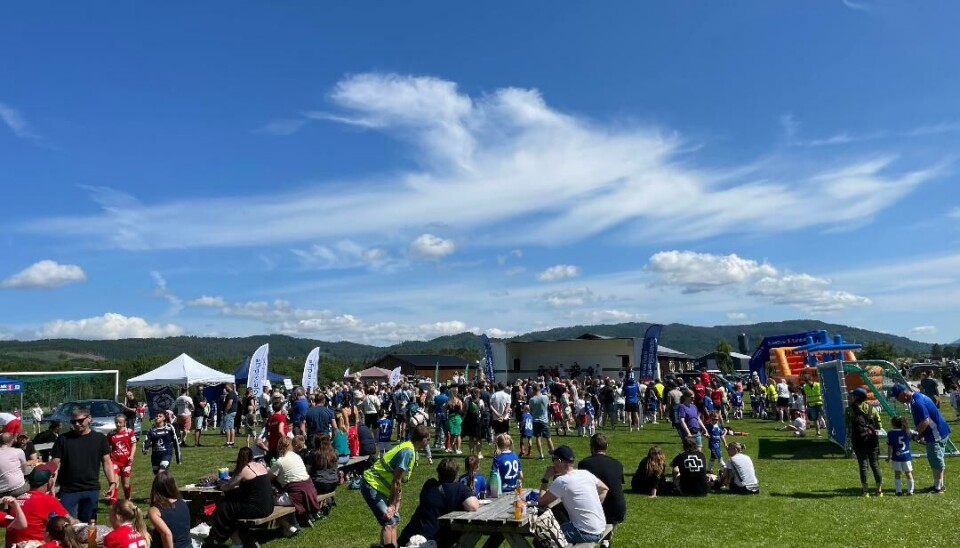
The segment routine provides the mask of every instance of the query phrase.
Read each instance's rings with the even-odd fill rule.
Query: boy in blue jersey
[[[499,434],[496,438],[497,452],[493,460],[491,471],[491,477],[494,470],[497,471],[501,479],[502,490],[504,493],[515,491],[518,485],[522,483],[523,476],[521,464],[519,458],[513,451],[513,444],[512,439],[509,434]]]
[[[434,397],[434,418],[436,425],[436,429],[434,442],[436,449],[448,449],[449,447],[446,407],[449,399],[446,386],[441,385],[439,394]]]
[[[660,405],[658,394],[654,384],[652,382],[645,392],[646,399],[645,412],[645,420],[654,423],[652,424],[657,424],[658,413]]]
[[[733,409],[733,419],[743,419],[743,392],[739,390],[736,390],[731,393],[731,401]]]
[[[522,440],[520,446],[520,453],[523,457],[523,452],[524,444],[526,444],[526,456],[529,458],[532,452],[533,420],[529,405],[525,404],[523,407],[520,424]]]
[[[381,456],[391,449],[392,445],[391,441],[393,425],[393,421],[389,417],[389,411],[385,409],[381,412],[381,417],[376,424],[378,431],[378,456]]]
[[[891,422],[893,427],[888,433],[888,453],[887,460],[892,462],[893,469],[895,476],[895,489],[897,497],[903,495],[901,475],[905,475],[908,482],[908,489],[906,494],[911,497],[914,493],[914,479],[912,469],[912,456],[910,447],[911,441],[911,432],[904,417],[896,415]]]
[[[179,441],[174,427],[167,423],[165,410],[159,410],[155,414],[154,425],[144,437],[143,450],[144,455],[149,451],[151,455],[151,462],[154,474],[157,474],[159,470],[167,470],[171,462],[175,456],[177,464],[181,464],[181,455]]]
[[[595,434],[596,420],[595,416],[596,414],[595,408],[590,398],[584,400],[584,408],[587,414],[587,427],[588,433],[591,437]]]
[[[720,411],[714,410],[712,417],[712,422],[708,427],[709,436],[708,441],[710,452],[710,460],[707,469],[708,473],[712,472],[714,462],[718,462],[721,471],[726,465],[722,457],[721,447],[726,447],[725,433],[726,429],[722,425]]]

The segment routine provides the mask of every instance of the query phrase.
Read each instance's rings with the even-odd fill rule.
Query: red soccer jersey
[[[104,537],[103,544],[103,548],[147,548],[147,543],[143,536],[128,524],[125,524],[113,530]]]
[[[0,511],[0,527],[6,528],[13,522],[15,518],[11,515],[8,514],[3,511]]]
[[[270,450],[276,450],[280,437],[286,435],[288,422],[286,416],[281,412],[276,412],[268,418],[266,426],[267,432],[267,445]]]
[[[550,402],[548,406],[553,420],[562,420],[562,411],[561,406],[559,402],[553,401],[555,402]]]
[[[43,541],[45,527],[50,513],[62,516],[69,514],[57,498],[49,494],[34,490],[21,495],[17,498],[27,521],[27,527],[23,529],[6,530],[6,547],[10,547],[15,543],[32,540],[37,541]]]
[[[111,448],[110,458],[113,463],[119,466],[126,466],[129,462],[131,455],[136,450],[136,436],[134,430],[125,427],[123,430],[117,430],[107,436],[108,442]]]
[[[358,435],[356,426],[350,426],[348,430],[348,446],[350,450],[350,456],[353,457],[359,456],[359,448],[360,448]]]
[[[700,404],[703,402],[705,395],[705,388],[702,384],[698,383],[693,386],[694,398],[695,403]]]

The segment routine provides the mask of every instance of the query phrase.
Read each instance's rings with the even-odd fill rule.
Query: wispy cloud
[[[913,191],[919,185],[943,173],[937,166],[910,170],[899,169],[893,155],[835,159],[829,172],[808,167],[816,163],[786,159],[745,170],[691,168],[695,153],[679,138],[645,126],[601,123],[551,109],[537,90],[506,88],[475,98],[462,94],[455,83],[438,79],[387,74],[362,74],[343,79],[329,97],[350,123],[387,133],[413,145],[420,170],[253,196],[186,199],[149,205],[106,189],[93,189],[104,211],[97,215],[40,219],[22,227],[29,232],[83,238],[127,249],[156,249],[290,244],[350,238],[360,240],[392,234],[413,239],[434,223],[467,234],[484,229],[486,243],[507,246],[556,245],[581,241],[601,233],[618,232],[626,239],[647,240],[652,237],[677,241],[741,232],[773,233],[865,222]],[[845,207],[828,216],[806,214],[822,205],[822,196],[835,194],[848,187],[860,190],[856,207]],[[239,209],[259,223],[234,223]]]
[[[842,4],[848,8],[852,10],[870,13],[872,11],[872,7],[867,4],[863,2],[855,2],[852,0],[841,0]]]
[[[308,121],[306,118],[297,118],[293,119],[280,119],[269,122],[263,126],[255,130],[254,133],[258,133],[281,136],[291,135],[299,131]]]
[[[576,277],[580,275],[580,268],[574,265],[562,264],[557,264],[546,269],[537,275],[537,279],[542,282],[550,283]]]
[[[0,101],[0,120],[12,133],[18,137],[26,139],[39,139],[39,135],[34,132],[29,124],[18,110]]]

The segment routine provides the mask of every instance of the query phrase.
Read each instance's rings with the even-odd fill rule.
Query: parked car
[[[91,429],[104,434],[112,432],[115,428],[115,419],[118,414],[122,414],[125,410],[117,402],[105,399],[92,399],[90,400],[83,400],[69,401],[61,404],[48,416],[43,421],[47,423],[53,420],[60,420],[63,425],[63,431],[67,431],[71,428],[70,423],[72,416],[73,410],[79,407],[87,407],[90,411],[91,420],[90,425]]]

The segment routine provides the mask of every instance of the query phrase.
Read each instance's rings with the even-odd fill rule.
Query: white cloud
[[[171,313],[175,314],[183,309],[184,305],[182,300],[171,290],[168,288],[166,280],[159,271],[151,271],[151,275],[157,287],[153,290],[155,295],[162,297],[170,303],[171,307]]]
[[[455,251],[455,243],[451,240],[441,238],[429,233],[425,233],[416,238],[410,245],[410,255],[416,258],[434,259],[438,259],[451,254]]]
[[[762,276],[777,276],[777,270],[768,264],[741,258],[735,254],[719,255],[674,250],[659,252],[651,256],[647,265],[648,270],[659,275],[663,283],[682,287],[685,293],[692,293],[714,289],[725,285],[740,284]]]
[[[29,221],[23,228],[31,232],[104,241],[114,246],[135,249],[269,245],[394,234],[413,238],[418,227],[440,224],[468,234],[481,228],[489,235],[483,242],[516,246],[528,244],[555,245],[585,240],[603,232],[618,231],[627,239],[646,241],[653,237],[676,241],[743,232],[767,235],[802,229],[828,228],[866,222],[913,191],[918,185],[943,173],[939,166],[911,171],[895,167],[894,156],[860,156],[855,161],[832,154],[827,171],[812,149],[791,149],[795,156],[748,164],[752,169],[696,167],[695,151],[671,132],[619,121],[606,124],[551,109],[538,90],[505,88],[474,98],[462,93],[455,83],[434,78],[362,73],[341,80],[329,97],[339,114],[319,116],[389,134],[411,145],[420,169],[401,173],[390,172],[360,180],[327,182],[296,190],[284,189],[281,181],[269,193],[215,198],[184,196],[178,201],[148,204],[93,188],[104,210],[100,214]],[[853,195],[829,215],[809,215],[826,201]],[[242,210],[259,223],[235,223],[236,212]]]
[[[937,327],[932,325],[923,325],[914,327],[910,330],[913,335],[925,336],[932,335],[936,334],[938,331]]]
[[[515,249],[504,255],[499,255],[497,258],[497,264],[502,266],[506,264],[509,259],[514,258],[523,258],[523,251],[519,249]]]
[[[87,277],[82,268],[76,265],[64,265],[51,260],[42,260],[26,268],[20,272],[9,277],[0,283],[0,287],[9,288],[32,289],[50,289],[67,284],[85,281]]]
[[[645,319],[649,316],[645,314],[634,313],[617,309],[605,309],[601,310],[596,310],[588,311],[571,315],[570,318],[579,318],[590,323],[600,324],[607,323],[619,323],[640,321]]]
[[[227,302],[221,297],[201,296],[201,297],[185,302],[186,306],[195,307],[208,307],[221,308],[227,306]]]
[[[740,321],[746,320],[749,316],[745,313],[739,312],[731,312],[726,314],[726,316],[729,320]]]
[[[747,294],[765,297],[771,300],[774,304],[789,305],[812,312],[831,312],[853,307],[873,304],[870,299],[844,291],[836,291],[828,289],[831,283],[829,279],[812,276],[808,274],[788,274],[778,277],[766,277],[759,280]]]
[[[960,219],[960,207],[955,207],[948,213],[949,217],[956,219]]]
[[[595,301],[595,294],[587,287],[572,287],[548,293],[543,296],[543,300],[548,304],[554,307],[561,308],[580,307]]]
[[[500,339],[511,338],[519,335],[518,331],[512,330],[506,330],[494,327],[486,329],[485,333],[491,338],[496,339]]]
[[[182,335],[185,331],[180,327],[173,324],[151,324],[141,317],[131,316],[130,317],[115,313],[107,313],[102,316],[76,320],[54,320],[43,325],[35,334],[36,339],[71,338],[97,340],[113,340],[127,338],[154,338],[176,336]]]
[[[0,121],[12,132],[18,137],[28,139],[37,139],[39,136],[34,133],[28,123],[18,110],[0,101]]]
[[[291,251],[298,259],[303,267],[314,269],[341,269],[365,267],[373,271],[392,271],[404,266],[405,262],[395,258],[385,249],[381,247],[365,247],[360,244],[348,239],[344,239],[331,246],[316,244],[307,249],[292,249]]]
[[[526,267],[516,266],[517,267],[512,267],[506,270],[505,274],[510,277],[516,276],[523,273],[527,270]]]
[[[303,118],[297,119],[280,119],[272,121],[260,128],[253,132],[280,136],[284,136],[293,134],[300,130],[309,120]]]
[[[573,265],[560,264],[550,267],[537,275],[537,279],[542,282],[549,283],[576,277],[580,275],[580,271],[578,267]]]

